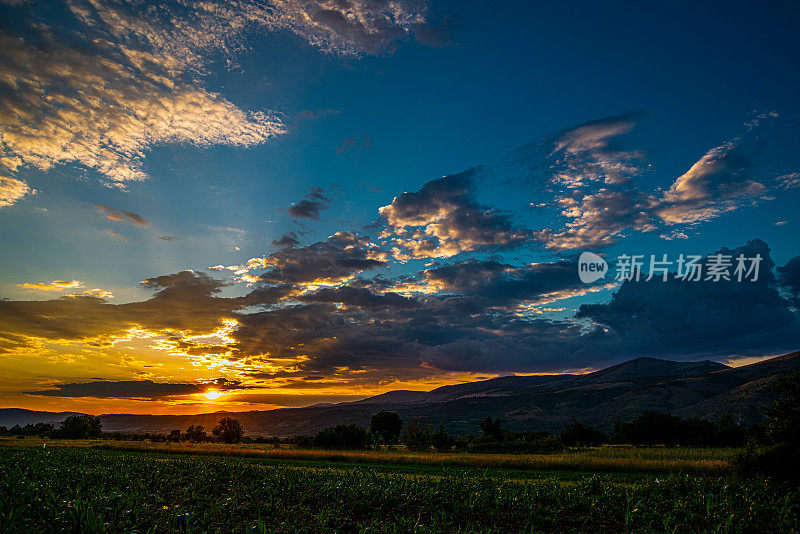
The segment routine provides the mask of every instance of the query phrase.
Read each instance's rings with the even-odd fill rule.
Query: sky
[[[638,357],[720,361],[734,365],[797,350],[800,337],[800,245],[797,210],[800,193],[799,9],[793,2],[509,3],[385,0],[272,1],[0,0],[0,407],[94,413],[187,413],[265,409],[354,400],[395,389],[427,390],[447,384],[513,374],[586,372]],[[586,251],[608,263],[604,276],[585,284],[579,277],[579,257]],[[640,259],[642,268],[625,272],[626,258]],[[700,275],[681,272],[691,256]],[[661,259],[666,275],[651,269]]]

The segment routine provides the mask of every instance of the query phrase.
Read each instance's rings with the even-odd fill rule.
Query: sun
[[[213,390],[209,390],[204,394],[207,399],[211,400],[215,400],[224,395],[220,392],[212,389]]]

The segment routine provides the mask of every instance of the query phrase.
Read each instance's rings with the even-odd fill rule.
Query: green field
[[[549,462],[538,456],[478,455],[438,453],[300,451],[257,446],[166,444],[123,442],[46,442],[31,440],[0,440],[0,531],[13,532],[570,532],[797,532],[800,528],[800,490],[769,481],[733,479],[727,461],[735,451],[719,449],[683,449],[610,447],[555,454]]]

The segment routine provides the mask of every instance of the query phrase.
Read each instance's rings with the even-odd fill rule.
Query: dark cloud
[[[272,283],[300,283],[326,280],[330,281],[347,279],[361,272],[385,266],[387,261],[375,259],[372,245],[367,237],[353,233],[339,232],[326,240],[302,247],[278,251],[265,258],[264,263],[270,269],[258,277],[261,282]]]
[[[320,187],[314,186],[304,199],[297,202],[288,208],[287,212],[294,218],[305,218],[314,220],[318,220],[320,215],[320,211],[328,208],[328,204],[331,199],[324,195],[324,190]]]
[[[171,242],[179,239],[178,237],[163,235],[158,237],[160,239],[167,242]]]
[[[149,380],[134,380],[114,381],[98,380],[90,382],[55,384],[53,389],[25,392],[29,395],[64,397],[126,398],[159,399],[185,395],[200,394],[212,389],[223,391],[243,388],[240,382],[220,378],[212,381],[201,383],[179,383],[157,382]]]
[[[473,260],[441,266],[422,272],[421,281],[430,286],[438,288],[442,292],[481,297],[495,304],[504,304],[533,299],[540,299],[550,294],[559,294],[563,297],[570,290],[579,291],[588,287],[581,283],[576,275],[576,260],[567,260],[530,264],[522,267],[518,267],[493,261],[484,261]]]
[[[657,277],[650,281],[625,281],[608,304],[582,305],[577,316],[590,319],[609,328],[619,339],[620,350],[627,352],[648,351],[652,354],[675,354],[718,353],[728,351],[742,352],[789,346],[800,332],[797,315],[790,310],[787,302],[778,292],[769,248],[763,241],[756,239],[734,249],[721,248],[719,253],[735,258],[741,254],[750,259],[759,253],[762,258],[758,280],[738,282],[734,277],[729,281],[683,281],[671,276],[666,283]]]
[[[299,240],[297,236],[294,232],[288,232],[276,240],[272,240],[271,243],[274,246],[285,248],[291,248],[295,247],[299,244]]]
[[[800,305],[800,256],[793,258],[783,266],[777,268],[779,283],[790,292],[795,299],[796,303]]]
[[[349,286],[343,286],[335,288],[325,288],[301,296],[297,299],[304,302],[337,303],[347,306],[354,306],[368,310],[406,308],[410,308],[419,304],[415,299],[407,297],[391,292],[377,294],[369,289]]]
[[[430,268],[415,275],[395,279],[358,277],[359,273],[385,265],[369,256],[376,249],[365,236],[343,233],[305,247],[282,250],[262,260],[266,270],[256,288],[242,297],[220,297],[224,282],[190,270],[145,280],[143,285],[157,292],[151,299],[117,306],[88,296],[43,301],[0,301],[0,350],[11,351],[39,339],[89,342],[101,346],[135,328],[158,333],[174,350],[196,357],[212,354],[246,364],[250,378],[306,388],[318,384],[373,384],[415,379],[451,371],[492,372],[520,372],[587,368],[642,355],[684,357],[761,354],[791,348],[800,334],[797,313],[778,287],[793,288],[798,261],[792,260],[775,274],[768,246],[758,239],[721,254],[763,257],[757,282],[686,282],[678,281],[624,282],[608,303],[582,306],[575,319],[550,320],[529,310],[531,306],[580,294],[589,288],[578,281],[576,263],[570,259],[518,266],[491,260],[462,262]],[[186,334],[208,334],[222,327],[226,318],[235,321],[224,338],[212,341],[187,338]],[[63,385],[56,390],[83,396],[92,385]],[[168,391],[172,395],[198,386],[184,384]],[[403,290],[425,288],[408,296]],[[319,281],[336,281],[328,288]],[[325,380],[302,380],[307,377],[321,377]]]
[[[319,218],[320,211],[326,209],[327,207],[324,203],[320,202],[303,199],[289,207],[287,211],[292,217],[299,218],[306,218],[316,220],[320,219]]]
[[[115,209],[104,205],[95,204],[94,207],[104,215],[107,219],[122,222],[126,222],[141,226],[148,226],[148,222],[142,217],[136,213],[128,211]]]

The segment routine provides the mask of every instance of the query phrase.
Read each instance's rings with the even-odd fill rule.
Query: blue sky
[[[772,326],[758,326],[743,340],[682,338],[665,331],[655,356],[727,359],[775,354],[792,346],[798,319],[790,260],[798,255],[796,207],[800,192],[797,7],[785,1],[764,6],[741,2],[639,4],[574,2],[549,5],[517,2],[497,7],[475,2],[248,2],[207,12],[188,2],[159,3],[88,0],[77,2],[3,2],[1,61],[7,74],[0,82],[3,135],[0,157],[0,284],[7,308],[0,313],[9,381],[1,392],[7,405],[35,407],[82,402],[111,409],[119,399],[29,394],[93,379],[207,385],[224,376],[227,407],[242,409],[282,396],[292,404],[315,382],[314,394],[340,399],[401,387],[419,388],[488,374],[589,369],[642,354],[641,341],[609,318],[619,284],[592,293],[565,281],[556,283],[531,265],[564,266],[585,249],[613,257],[623,253],[709,254],[724,248],[768,252],[777,269],[763,285],[764,306],[778,314]],[[497,277],[534,284],[489,305],[442,312],[443,302],[484,298]],[[195,410],[207,407],[192,397],[147,393],[136,410]],[[129,315],[136,305],[185,315],[182,325],[149,322]],[[491,355],[515,346],[534,329],[547,346],[511,359]],[[603,354],[586,355],[592,329],[617,336]],[[447,269],[476,273],[484,288],[436,277]],[[296,336],[270,345],[266,316]],[[198,309],[204,298],[227,300],[212,322]],[[357,289],[376,298],[406,298],[381,305],[348,302]],[[393,305],[416,308],[431,323],[416,327],[412,315],[390,313]],[[658,309],[661,290],[642,290],[632,294]],[[251,295],[288,286],[287,293],[264,300]],[[567,291],[570,297],[542,304],[547,291]],[[538,309],[529,323],[518,325],[524,307]],[[286,273],[302,264],[320,276]],[[317,312],[333,321],[324,325],[308,320]],[[581,304],[611,307],[579,313]],[[381,339],[384,344],[364,347],[364,338]],[[432,327],[453,333],[434,339]],[[327,272],[330,261],[345,270]],[[224,320],[237,324],[219,333]],[[726,292],[735,301],[739,285]]]

